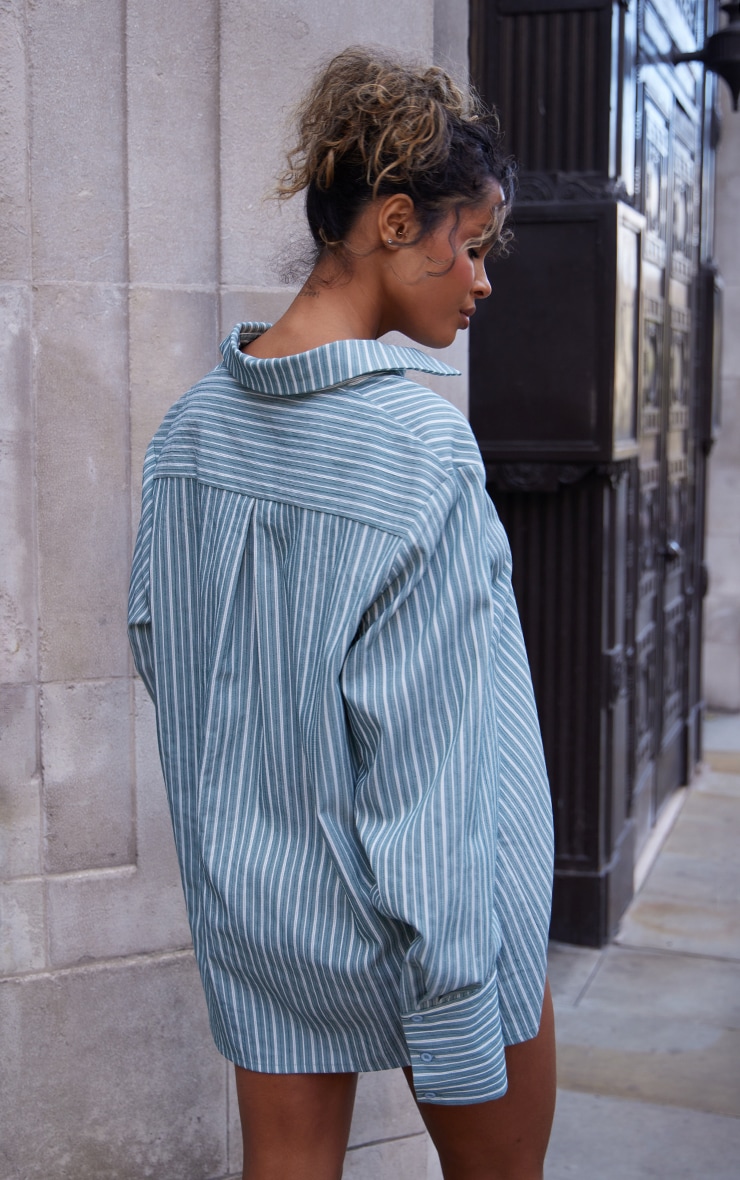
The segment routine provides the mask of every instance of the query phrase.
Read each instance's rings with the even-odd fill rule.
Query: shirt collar
[[[251,390],[276,395],[294,395],[327,390],[355,379],[375,373],[403,373],[408,370],[444,375],[460,375],[458,370],[414,348],[383,344],[376,340],[341,340],[301,353],[280,358],[262,359],[240,352],[240,345],[248,343],[272,326],[265,322],[238,323],[220,346],[225,365],[231,376],[242,386]]]

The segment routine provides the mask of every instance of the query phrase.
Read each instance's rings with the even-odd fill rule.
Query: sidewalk
[[[705,768],[673,806],[673,825],[625,917],[616,941],[600,951],[555,944],[551,947],[550,975],[556,1009],[559,1064],[558,1103],[545,1180],[740,1180],[740,716],[714,716],[705,725]]]

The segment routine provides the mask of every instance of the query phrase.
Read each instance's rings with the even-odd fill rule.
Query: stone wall
[[[740,113],[733,112],[727,86],[721,83],[722,127],[717,157],[716,218],[716,255],[724,281],[723,342],[721,368],[721,428],[710,457],[709,472],[706,559],[709,571],[709,593],[705,603],[704,681],[706,699],[710,707],[740,712],[740,217],[738,213],[740,185]]]
[[[372,42],[460,63],[466,57],[466,3],[430,0],[348,0],[335,6],[309,0],[267,5],[248,0],[0,0],[0,474],[3,510],[0,514],[0,1041],[0,1180],[215,1180],[240,1171],[240,1141],[231,1070],[213,1048],[192,956],[159,769],[151,707],[132,671],[125,630],[127,584],[144,449],[168,405],[217,360],[220,336],[239,318],[273,318],[290,296],[278,283],[279,259],[295,253],[302,233],[300,206],[280,211],[263,197],[279,165],[286,105],[299,95],[315,62],[350,43]],[[363,1078],[345,1175],[356,1180],[438,1175],[423,1130],[400,1073]],[[464,339],[452,355],[465,362]]]

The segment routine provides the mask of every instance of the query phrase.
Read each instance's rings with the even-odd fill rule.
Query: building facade
[[[218,340],[240,318],[272,319],[290,298],[279,273],[303,248],[300,207],[281,209],[264,199],[280,164],[288,110],[317,62],[348,44],[373,42],[465,70],[468,50],[468,5],[456,0],[349,2],[328,8],[309,0],[267,6],[244,0],[8,0],[0,6],[0,319],[0,476],[4,504],[0,519],[0,1180],[222,1180],[239,1174],[241,1144],[231,1069],[213,1048],[192,953],[158,761],[151,706],[132,670],[125,629],[127,584],[144,448],[171,402],[218,359]],[[740,410],[740,354],[730,326],[725,333],[724,426],[715,450],[719,482],[710,495],[710,599],[707,678],[712,704],[740,705],[739,537],[735,517]],[[345,1174],[353,1180],[431,1180],[439,1170],[400,1073],[362,1078]],[[740,259],[732,212],[740,164],[740,118],[726,115],[719,161],[718,239],[729,324],[740,299]],[[458,390],[440,382],[439,391],[466,406],[464,380]],[[450,359],[466,370],[468,342],[460,340]]]
[[[241,1143],[231,1069],[213,1048],[192,953],[158,761],[152,709],[132,670],[126,634],[127,584],[145,446],[171,403],[217,362],[221,337],[238,319],[273,319],[291,297],[278,276],[304,246],[300,200],[284,210],[265,198],[281,165],[290,105],[300,95],[317,63],[351,43],[373,43],[466,69],[467,5],[386,0],[328,6],[305,0],[271,5],[235,0],[11,0],[0,7],[0,218],[1,399],[0,640],[2,731],[0,738],[0,974],[0,1177],[4,1180],[215,1180],[240,1173]],[[347,1175],[427,1177],[427,1141],[401,1075],[369,1077],[360,1090]]]

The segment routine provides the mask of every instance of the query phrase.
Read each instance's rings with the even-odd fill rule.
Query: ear
[[[387,247],[397,244],[402,244],[409,239],[413,240],[415,229],[415,214],[413,200],[406,194],[398,193],[382,200],[378,209],[377,226],[381,244]]]

